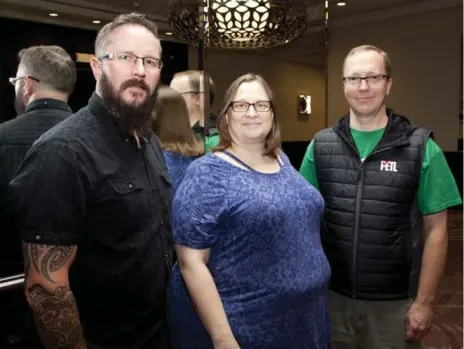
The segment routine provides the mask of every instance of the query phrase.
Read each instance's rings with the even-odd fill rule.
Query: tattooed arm
[[[25,291],[27,300],[33,311],[38,332],[46,349],[86,349],[85,343],[75,299],[69,285],[68,272],[77,252],[77,246],[61,246],[43,245],[32,243],[23,243],[23,247],[25,266]]]

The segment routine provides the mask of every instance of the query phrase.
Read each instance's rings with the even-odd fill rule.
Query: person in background
[[[460,194],[442,151],[432,138],[430,131],[411,124],[409,120],[386,107],[386,100],[392,87],[392,68],[388,54],[376,46],[364,45],[352,49],[346,57],[343,66],[343,89],[350,111],[335,126],[318,132],[308,148],[300,169],[301,174],[318,189],[326,201],[322,236],[324,248],[332,268],[329,298],[333,336],[332,349],[391,349],[418,348],[423,337],[427,334],[432,322],[432,311],[440,279],[443,273],[447,251],[447,208],[461,203]]]
[[[184,98],[188,108],[190,124],[193,131],[199,140],[204,141],[206,153],[210,149],[218,144],[219,140],[219,136],[215,127],[215,121],[216,117],[211,114],[208,118],[208,124],[205,128],[204,121],[205,108],[204,89],[204,73],[200,71],[192,70],[181,72],[175,74],[170,84],[170,87],[178,91]],[[215,101],[216,92],[214,83],[211,77],[209,75],[209,106],[211,107]]]
[[[71,115],[72,111],[67,102],[74,89],[76,81],[76,66],[70,55],[60,46],[33,46],[21,50],[18,54],[19,61],[16,76],[9,79],[15,90],[15,106],[17,114],[16,118],[0,124],[0,262],[14,263],[18,265],[18,274],[22,269],[22,253],[21,242],[13,215],[12,205],[13,199],[9,185],[10,181],[32,145],[41,135]]]
[[[276,114],[273,93],[264,79],[256,74],[248,74],[235,79],[226,93],[222,110],[218,117],[220,142],[216,148],[191,164],[174,198],[172,211],[175,248],[178,260],[174,267],[170,295],[169,319],[174,349],[254,349],[258,348],[275,349],[289,348],[308,349],[329,349],[330,327],[327,299],[327,287],[330,276],[330,268],[320,242],[320,226],[324,205],[322,197],[292,166],[280,146],[280,132]]]
[[[171,215],[171,187],[161,148],[151,129],[156,90],[161,75],[161,47],[156,25],[140,13],[121,14],[100,29],[95,42],[95,55],[91,60],[91,66],[96,82],[96,89],[86,106],[45,134],[34,144],[10,184],[14,194],[18,225],[24,248],[26,297],[34,313],[38,332],[46,349],[70,348],[77,349],[170,349],[170,339],[167,321],[167,292],[172,268]]]
[[[189,116],[186,104],[183,97],[175,90],[167,86],[160,86],[156,95],[156,103],[153,127],[153,131],[158,138],[163,152],[167,168],[172,181],[172,191],[174,196],[176,191],[184,176],[187,168],[192,161],[196,159],[204,153],[204,148],[202,142],[197,139],[192,131],[189,121]]]

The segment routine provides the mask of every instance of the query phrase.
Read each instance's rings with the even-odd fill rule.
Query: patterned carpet
[[[444,277],[442,279],[435,311],[434,323],[428,335],[424,341],[425,349],[463,349],[463,221],[462,212],[454,212],[450,211],[448,227],[449,240],[448,261]]]

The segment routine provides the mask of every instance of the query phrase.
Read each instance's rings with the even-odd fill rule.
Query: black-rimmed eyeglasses
[[[389,75],[385,74],[377,74],[375,75],[371,75],[363,77],[357,76],[351,76],[343,77],[343,81],[348,84],[353,85],[359,85],[363,79],[364,79],[369,86],[375,85],[379,83],[384,80],[389,78]]]
[[[230,104],[231,108],[236,112],[245,112],[249,110],[250,106],[253,106],[257,113],[258,112],[266,112],[270,110],[273,104],[269,101],[260,101],[253,103],[251,103],[243,101],[232,101]]]

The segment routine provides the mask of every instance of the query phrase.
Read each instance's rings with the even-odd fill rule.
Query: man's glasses
[[[158,70],[162,68],[162,62],[160,59],[152,57],[140,57],[132,53],[122,52],[114,52],[103,55],[98,59],[102,60],[112,60],[120,62],[132,67],[136,63],[138,59],[141,59],[145,68],[147,69]]]
[[[9,81],[14,87],[16,84],[16,82],[22,79],[27,78],[31,79],[37,82],[40,82],[40,80],[31,76],[23,76],[19,77],[11,77],[10,76]]]
[[[253,106],[256,111],[259,112],[266,112],[270,110],[272,105],[270,101],[260,101],[253,103],[246,102],[242,101],[232,101],[230,105],[235,112],[245,112],[249,110],[250,106]]]
[[[364,79],[369,86],[373,86],[380,83],[382,81],[389,78],[389,75],[383,74],[377,74],[375,75],[370,75],[365,77],[353,76],[343,77],[343,81],[348,84],[351,85],[356,86],[360,85],[361,81]]]
[[[184,92],[180,92],[181,95],[186,94],[200,94],[204,92],[202,91],[186,91]]]

